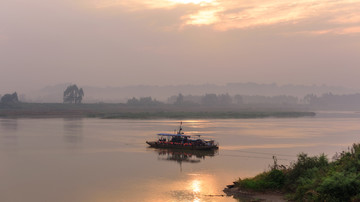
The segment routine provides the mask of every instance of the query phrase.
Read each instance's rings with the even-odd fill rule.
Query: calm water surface
[[[187,134],[199,134],[207,138],[215,138],[220,144],[220,151],[211,153],[186,152],[146,148],[145,140],[154,140],[156,132],[171,132],[178,127],[180,120],[114,120],[92,119],[0,119],[0,201],[18,202],[59,201],[101,202],[126,201],[237,201],[232,198],[221,196],[223,188],[239,177],[249,177],[267,169],[272,162],[272,156],[276,155],[279,163],[287,165],[296,158],[296,153],[305,152],[313,156],[324,152],[331,158],[335,153],[343,150],[355,142],[359,142],[360,132],[360,113],[320,113],[317,117],[284,119],[270,118],[265,119],[211,120],[183,120],[183,128]]]

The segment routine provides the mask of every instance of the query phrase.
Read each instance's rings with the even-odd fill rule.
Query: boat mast
[[[181,133],[182,129],[182,121],[181,121],[179,129],[178,134],[182,134],[182,131]]]

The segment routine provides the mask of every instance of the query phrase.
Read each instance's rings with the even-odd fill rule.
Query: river
[[[298,153],[304,152],[314,156],[324,152],[330,159],[337,152],[345,150],[355,142],[359,142],[360,130],[360,114],[355,112],[320,112],[316,117],[293,118],[180,120],[114,120],[90,118],[74,119],[57,118],[45,119],[0,119],[0,201],[18,202],[59,201],[75,202],[150,201],[237,201],[231,197],[226,197],[222,191],[227,184],[231,184],[235,179],[253,176],[269,168],[275,155],[279,164],[288,165],[295,160]],[[219,151],[203,153],[152,149],[147,147],[144,141],[155,139],[158,132],[172,133],[182,120],[184,133],[191,135],[201,135],[205,138],[214,139],[221,145]]]

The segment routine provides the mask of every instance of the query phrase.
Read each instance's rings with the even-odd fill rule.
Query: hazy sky
[[[115,86],[146,84],[158,85],[177,84],[191,84],[241,82],[275,83],[282,84],[319,84],[338,85],[357,88],[360,86],[360,0],[246,0],[67,0],[0,0],[0,94],[9,91],[21,91],[27,89],[68,82],[76,83],[80,85]]]

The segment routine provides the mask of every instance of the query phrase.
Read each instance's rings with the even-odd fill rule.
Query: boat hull
[[[159,148],[169,148],[178,149],[195,150],[214,150],[218,149],[218,146],[216,145],[198,145],[180,144],[182,143],[176,144],[163,143],[156,141],[146,141],[146,142],[150,147]]]

